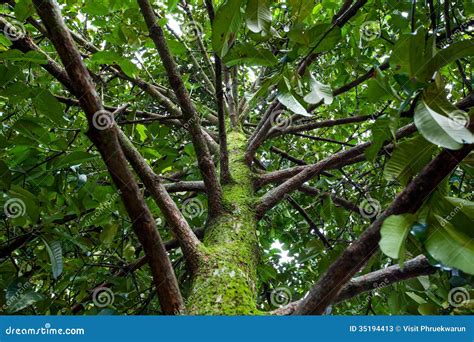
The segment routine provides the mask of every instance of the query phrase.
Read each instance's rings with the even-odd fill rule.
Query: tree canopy
[[[474,4],[469,0],[384,1],[376,0],[159,0],[67,0],[2,0],[0,10],[0,185],[2,192],[0,199],[0,311],[9,314],[353,314],[460,314],[473,313],[474,250],[474,163],[473,106]]]

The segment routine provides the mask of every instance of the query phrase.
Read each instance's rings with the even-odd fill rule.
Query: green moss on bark
[[[242,133],[231,131],[228,136],[229,162],[233,183],[223,186],[223,197],[226,213],[215,219],[206,230],[204,242],[200,247],[202,256],[198,272],[195,276],[190,295],[187,302],[187,306],[189,314],[216,315],[245,315],[258,314],[256,303],[257,294],[256,289],[257,278],[256,271],[259,258],[258,241],[256,231],[257,224],[253,207],[255,199],[252,184],[252,175],[244,160],[244,152],[247,141]]]

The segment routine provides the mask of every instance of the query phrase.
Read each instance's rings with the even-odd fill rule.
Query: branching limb
[[[296,167],[286,171],[277,171],[280,177],[287,173],[297,172],[295,176],[292,177],[277,187],[271,190],[261,198],[260,202],[256,208],[256,214],[258,218],[262,217],[266,211],[270,209],[280,201],[286,195],[297,189],[306,182],[318,175],[324,170],[339,168],[354,158],[364,154],[365,150],[373,144],[371,142],[367,142],[344,151],[335,154],[313,165]],[[397,133],[397,138],[399,139],[414,133],[416,130],[415,124],[410,124],[400,129]],[[261,176],[260,181],[263,180]]]
[[[402,269],[399,265],[395,265],[379,270],[354,278],[344,286],[333,303],[338,303],[355,297],[366,292],[386,287],[398,282],[425,275],[429,275],[435,273],[437,269],[429,263],[428,259],[425,256],[421,255],[405,262]],[[301,301],[297,301],[291,303],[286,306],[273,311],[272,315],[290,315],[294,313]]]
[[[119,128],[118,133],[118,139],[126,157],[135,171],[143,182],[163,214],[173,234],[179,242],[186,260],[188,266],[193,274],[197,272],[200,259],[198,249],[199,241],[192,231],[186,220],[175,203],[170,196],[161,181],[158,175],[156,175],[146,161],[136,149],[124,133]]]
[[[230,183],[232,178],[229,167],[229,159],[227,143],[227,137],[225,119],[224,99],[223,78],[223,64],[219,56],[214,52],[215,66],[215,86],[217,106],[220,153],[220,177],[222,185]],[[211,25],[214,21],[215,14],[211,0],[206,0],[205,2]]]
[[[216,217],[222,210],[222,205],[221,201],[222,195],[222,191],[210,153],[199,122],[199,117],[186,89],[176,64],[170,52],[165,39],[164,34],[156,19],[153,9],[148,0],[137,0],[144,18],[150,32],[150,35],[159,53],[164,66],[167,72],[168,78],[182,110],[182,114],[186,121],[184,124],[190,132],[198,160],[198,164],[205,184],[208,191],[209,213],[210,217]]]
[[[391,215],[398,215],[406,213],[415,213],[421,206],[425,200],[436,188],[457,166],[473,149],[474,145],[465,145],[462,149],[455,151],[444,150],[419,173],[396,198],[393,202],[364,232],[359,239],[349,246],[331,266],[310,291],[308,295],[298,304],[294,314],[298,315],[311,314],[322,314],[329,305],[335,301],[346,282],[363,267],[368,260],[378,249],[378,243],[380,239],[380,229],[385,219]]]
[[[117,129],[115,125],[105,130],[98,129],[94,126],[98,113],[103,113],[104,109],[86,68],[60,13],[58,5],[52,0],[33,0],[34,5],[43,22],[68,74],[74,92],[87,116],[89,124],[89,130],[88,135],[99,150],[113,180],[119,190],[126,209],[132,221],[132,225],[148,257],[156,289],[162,309],[165,314],[174,314],[183,310],[184,305],[174,272],[151,213],[144,200],[132,173],[127,167],[127,163],[119,144],[117,137]],[[109,120],[113,123],[113,118],[109,116]]]

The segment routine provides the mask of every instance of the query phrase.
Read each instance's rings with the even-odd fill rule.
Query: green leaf
[[[437,51],[435,55],[421,67],[418,73],[420,79],[426,81],[430,80],[435,72],[439,70],[444,66],[462,58],[472,56],[474,55],[474,40],[466,40],[453,43],[448,47],[444,49]]]
[[[245,20],[246,24],[250,31],[257,33],[261,32],[263,30],[267,31],[270,27],[272,18],[272,15],[270,9],[270,0],[249,0],[246,8],[245,15]]]
[[[0,176],[1,174],[0,181],[0,185],[2,189],[8,190],[10,187],[12,179],[12,174],[7,164],[2,160],[0,160]]]
[[[430,218],[430,223],[429,237],[425,243],[425,247],[432,257],[449,267],[456,268],[468,274],[474,274],[474,263],[471,261],[474,260],[474,240],[468,236],[454,228],[451,223],[436,215]]]
[[[229,45],[234,37],[235,38],[236,33],[242,21],[241,7],[245,1],[243,0],[227,0],[218,8],[212,27],[212,43],[213,49],[219,57],[223,58],[229,50]]]
[[[225,56],[223,60],[226,65],[230,67],[235,65],[242,64],[249,66],[272,66],[278,63],[278,61],[271,51],[266,49],[257,49],[251,44],[246,43],[234,46],[229,53]]]
[[[97,158],[98,157],[87,152],[81,151],[73,151],[63,158],[62,159],[58,159],[54,166],[55,169],[59,169],[68,167],[74,165],[82,164],[83,163],[91,160],[95,158]]]
[[[86,5],[81,9],[86,13],[93,15],[101,16],[106,15],[109,13],[109,0],[103,0],[99,1],[93,0],[85,0]]]
[[[421,68],[427,61],[425,49],[426,48],[425,37],[426,32],[424,29],[420,29],[412,34],[405,34],[400,36],[393,49],[390,59],[390,65],[393,67],[397,67],[403,72],[407,72],[410,78],[414,77]],[[432,49],[430,45],[426,50]]]
[[[116,236],[118,229],[118,225],[114,223],[109,223],[104,226],[104,227],[100,235],[100,240],[106,245],[110,245],[113,241],[115,236]]]
[[[427,141],[419,134],[417,137],[403,141],[402,143],[396,145],[391,157],[384,169],[384,177],[388,180],[398,179],[403,185],[406,185],[410,179],[418,173],[431,159],[433,154],[437,148],[432,144]]]
[[[341,28],[338,26],[334,27],[330,24],[317,24],[308,30],[307,34],[309,42],[308,46],[312,48],[312,53],[318,53],[328,51],[333,49],[341,40]],[[329,31],[329,33],[326,32]]]
[[[311,74],[310,79],[310,84],[311,92],[304,97],[304,101],[310,104],[316,104],[322,101],[327,105],[332,104],[333,100],[333,95],[331,87],[322,83],[318,82]]]
[[[456,121],[440,114],[428,106],[424,99],[421,99],[415,109],[414,121],[417,128],[424,137],[424,138],[432,143],[448,149],[455,150],[462,148],[463,144],[470,144],[474,143],[474,136],[467,128],[462,126]]]
[[[141,142],[144,142],[147,138],[147,129],[144,125],[140,124],[137,124],[136,127],[136,129],[139,134],[139,138]]]
[[[311,12],[314,6],[315,5],[313,1],[309,0],[289,0],[289,4],[291,9],[291,18],[292,16],[294,22],[297,23],[303,21]]]
[[[51,263],[51,267],[54,280],[55,279],[57,279],[61,274],[63,270],[63,258],[61,244],[59,241],[53,241],[49,242],[44,238],[42,238],[49,256]]]
[[[406,214],[402,215],[393,215],[385,219],[381,228],[381,239],[379,243],[382,252],[388,256],[395,259],[404,259],[404,244],[410,230],[413,225],[416,221],[416,217],[411,214]]]
[[[278,101],[282,104],[288,109],[296,114],[304,116],[311,116],[297,99],[295,98],[290,89],[289,82],[285,77],[283,80],[279,82],[279,93],[277,97]]]
[[[7,288],[6,295],[6,307],[10,313],[14,313],[24,309],[39,301],[45,300],[43,296],[37,293],[32,290],[32,285],[30,282],[21,280],[16,280]]]
[[[277,98],[281,104],[282,104],[290,110],[296,114],[298,114],[304,116],[311,116],[301,104],[290,92],[285,92],[287,93],[280,93]]]
[[[127,76],[131,77],[135,77],[139,73],[139,69],[136,65],[126,58],[113,51],[99,51],[92,56],[89,60],[89,63],[98,65],[103,64],[114,64],[118,65]]]
[[[377,69],[375,73],[375,78],[371,78],[367,83],[367,89],[364,95],[366,98],[372,102],[376,102],[381,101],[386,99],[395,98],[400,99],[391,85],[387,77],[378,69]]]
[[[37,51],[29,51],[26,53],[24,53],[18,50],[12,49],[14,50],[9,50],[5,52],[0,53],[0,60],[20,61],[29,62],[37,64],[47,64],[48,61],[45,55]]]
[[[23,21],[34,14],[35,10],[33,4],[31,0],[19,0],[18,2],[17,0],[14,9],[16,19],[20,21]]]
[[[33,222],[37,222],[39,218],[39,210],[37,197],[27,190],[17,185],[12,184],[9,193],[8,191],[8,196],[12,201],[12,203],[16,204],[20,214],[18,217],[22,217],[26,213],[30,217]]]
[[[474,222],[474,202],[464,199],[445,196],[438,200],[439,205],[433,209],[435,213],[451,223],[452,226],[457,230],[465,234],[471,238],[474,238],[474,231],[472,228],[472,222]]]
[[[65,123],[63,106],[52,94],[49,90],[37,88],[35,95],[32,99],[32,102],[37,111],[50,119],[54,123],[61,126]]]
[[[366,157],[369,161],[374,162],[377,156],[385,141],[389,141],[393,139],[393,136],[391,132],[391,118],[385,116],[383,117],[379,117],[372,126],[371,130],[372,132],[372,138],[373,144],[366,149],[365,154]]]

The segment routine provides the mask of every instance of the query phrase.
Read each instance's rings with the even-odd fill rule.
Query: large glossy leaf
[[[264,30],[268,30],[271,24],[272,16],[270,9],[270,0],[248,0],[248,2],[245,13],[245,21],[248,28],[253,32],[258,33]]]
[[[212,43],[213,49],[219,57],[223,58],[229,50],[229,45],[230,41],[235,35],[242,21],[241,7],[247,0],[227,0],[218,8],[212,27]]]
[[[322,101],[327,105],[332,104],[333,100],[333,94],[330,86],[322,83],[318,81],[312,76],[310,78],[310,84],[311,92],[304,97],[304,101],[310,104],[316,104]]]
[[[63,270],[63,257],[61,244],[58,240],[49,241],[44,238],[42,238],[49,256],[51,263],[51,267],[53,278],[57,279],[61,274]]]
[[[402,71],[406,72],[410,77],[414,77],[426,62],[427,58],[425,54],[425,46],[426,48],[425,35],[426,31],[422,29],[416,31],[416,33],[400,35],[400,36],[393,49],[390,59],[390,65],[393,67],[398,67]]]
[[[135,77],[139,72],[138,67],[128,59],[112,51],[101,51],[96,53],[90,58],[89,63],[96,64],[117,64],[123,71],[127,76],[131,77]]]
[[[266,49],[260,48],[256,48],[251,44],[240,44],[233,47],[229,53],[223,59],[224,62],[228,67],[241,64],[249,66],[270,66],[274,65],[278,63],[278,61],[271,51]]]
[[[411,228],[416,221],[416,216],[411,214],[405,214],[403,215],[393,215],[385,219],[381,228],[381,239],[379,243],[382,252],[392,258],[404,260],[404,247],[405,241]]]
[[[474,259],[474,240],[453,227],[451,223],[436,215],[430,220],[429,236],[425,244],[426,248],[430,255],[441,262],[445,265],[450,267],[457,268],[469,274],[474,274],[474,263],[472,262]]]
[[[0,53],[0,60],[18,61],[29,62],[39,64],[45,64],[47,63],[47,59],[45,55],[39,52],[35,51],[29,51],[25,53],[22,52],[18,50],[8,50],[8,51]]]
[[[404,185],[426,165],[431,160],[432,156],[436,149],[436,146],[428,142],[421,135],[414,138],[404,141],[396,145],[391,157],[384,169],[384,177],[388,180],[398,179]]]
[[[310,116],[310,115],[297,99],[294,96],[291,92],[283,92],[285,93],[280,93],[277,97],[280,103],[282,104],[291,111],[297,114],[304,116]]]
[[[414,121],[417,128],[425,139],[439,146],[453,150],[460,149],[465,144],[470,144],[474,143],[474,135],[465,127],[464,127],[454,120],[438,113],[428,106],[424,99],[421,99],[416,108],[415,111]]]
[[[455,42],[447,48],[437,51],[435,55],[424,64],[420,69],[418,73],[420,79],[426,81],[432,78],[433,74],[444,66],[457,60],[466,57],[474,55],[474,40],[467,40],[463,41]]]

